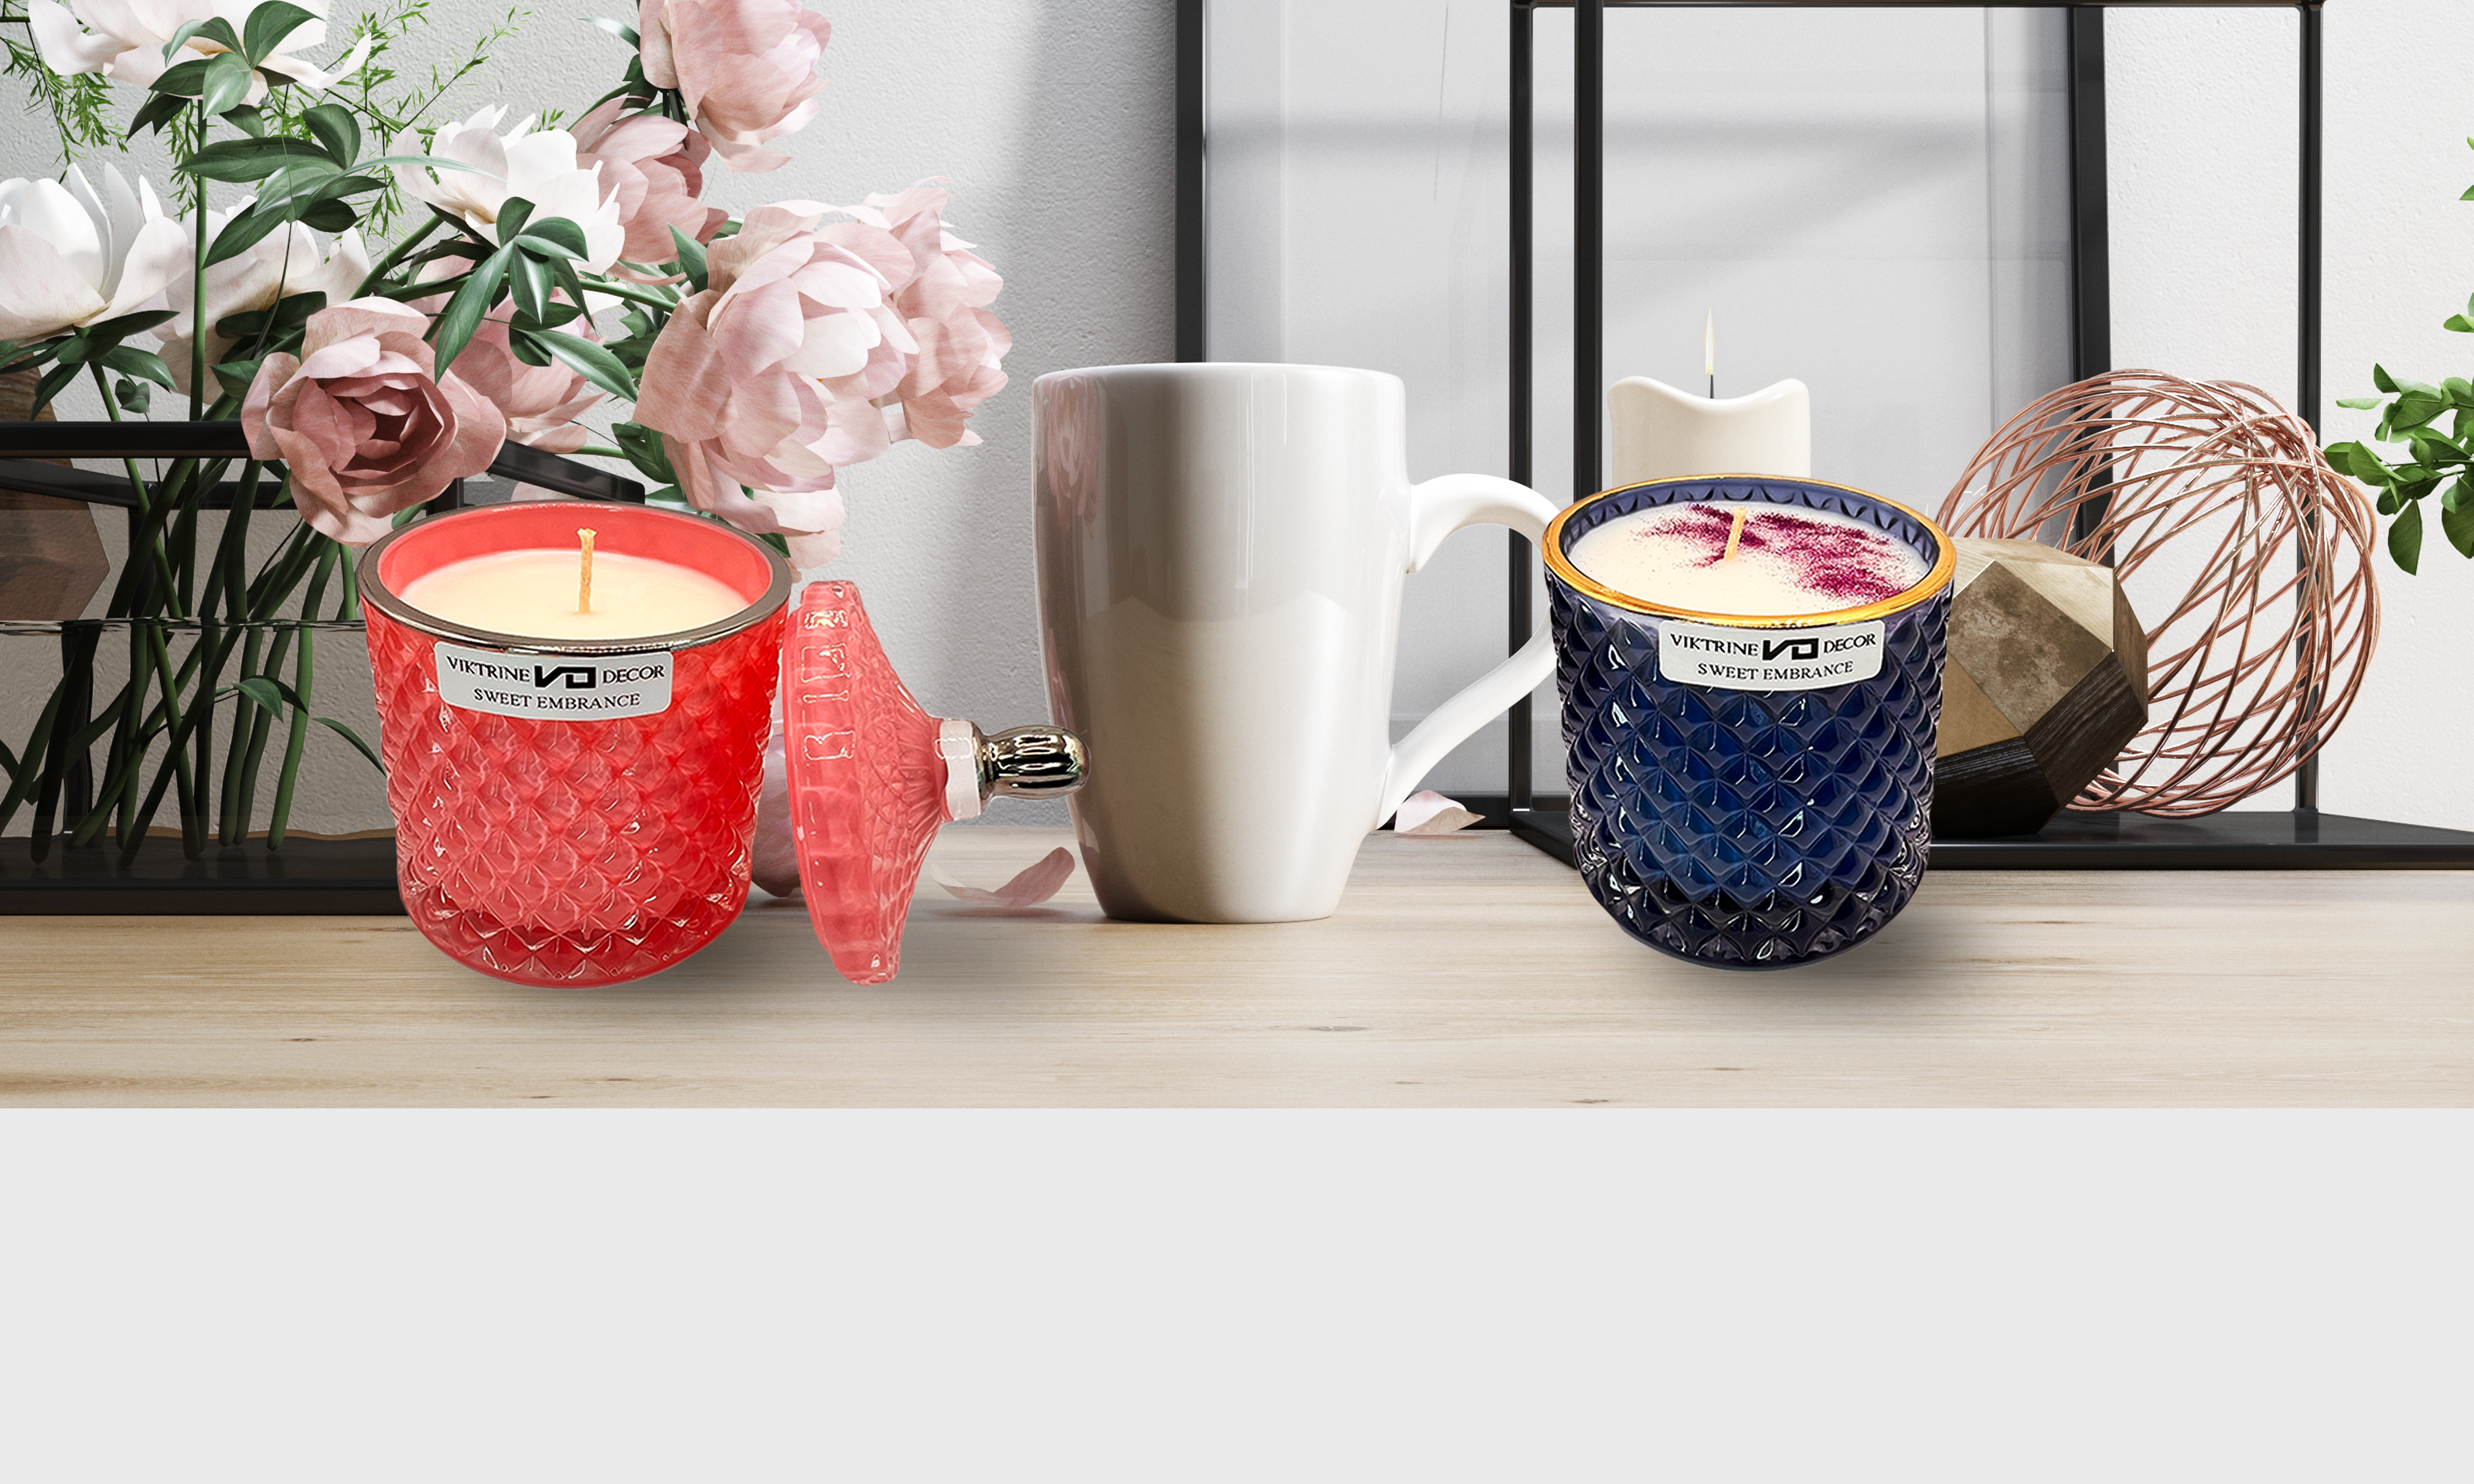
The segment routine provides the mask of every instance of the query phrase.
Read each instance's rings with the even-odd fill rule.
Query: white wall
[[[861,583],[898,664],[925,703],[1001,726],[1042,714],[1029,535],[1030,377],[1061,367],[1167,358],[1172,352],[1172,9],[1161,0],[951,1],[847,0],[836,6],[823,116],[790,143],[796,161],[773,177],[721,178],[712,195],[736,208],[788,195],[841,199],[935,173],[954,180],[954,221],[1009,278],[998,309],[1016,332],[1015,384],[979,417],[985,446],[933,455],[911,445],[848,475],[851,519],[841,572]],[[2118,361],[2291,390],[2292,17],[2290,12],[2112,12],[2115,336]],[[2474,206],[2455,198],[2474,178],[2474,111],[2458,76],[2474,44],[2474,9],[2456,0],[2342,0],[2329,7],[2326,334],[2330,436],[2363,436],[2370,419],[2333,408],[2333,397],[2366,390],[2371,361],[2430,379],[2463,371],[2474,344],[2438,329],[2474,284]],[[2474,567],[2434,540],[2418,579],[2381,568],[2387,631],[2365,698],[2327,755],[2323,803],[2332,809],[2474,828],[2474,782],[2446,765],[2449,748],[2474,725],[2474,674],[2451,636],[2474,606]],[[599,91],[618,54],[574,18],[617,9],[606,0],[550,0],[462,99],[578,108]],[[0,172],[18,176],[51,168],[44,138],[30,119],[0,135]],[[493,9],[483,0],[439,0],[441,33],[475,25]]]
[[[2111,11],[2108,15],[2116,364],[2251,382],[2290,399],[2294,390],[2293,274],[2297,23],[2290,12]],[[2474,100],[2463,87],[2461,60],[2474,49],[2474,9],[2455,0],[2340,0],[2326,8],[2324,425],[2328,439],[2367,438],[2373,415],[2336,408],[2337,396],[2368,395],[2371,363],[2428,381],[2467,372],[2474,340],[2438,328],[2474,287],[2474,203],[2456,199],[2474,179]],[[2355,710],[2323,756],[2321,806],[2332,811],[2474,829],[2474,781],[2449,760],[2474,722],[2474,667],[2456,636],[2474,610],[2474,567],[2440,541],[2434,526],[2417,577],[2404,576],[2381,554],[2377,573],[2385,610],[2381,645]],[[2282,786],[2258,802],[2282,806],[2292,796]]]

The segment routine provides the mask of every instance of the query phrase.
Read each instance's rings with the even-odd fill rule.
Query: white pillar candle
[[[1762,474],[1804,478],[1811,474],[1809,394],[1801,380],[1789,379],[1739,397],[1714,398],[1685,392],[1649,378],[1634,376],[1616,382],[1606,395],[1613,436],[1613,474],[1616,486],[1664,478],[1728,473]]]
[[[634,638],[692,629],[729,617],[749,605],[735,589],[708,574],[656,559],[595,550],[593,557],[590,612],[580,609],[582,554],[571,547],[506,550],[449,563],[405,585],[400,595],[404,603],[440,618],[497,633],[543,638],[584,639]]]
[[[1656,507],[1614,517],[1584,533],[1568,549],[1569,560],[1584,575],[1618,592],[1675,610],[1746,616],[1791,616],[1853,608],[1895,597],[1928,577],[1931,565],[1920,553],[1865,522],[1833,512],[1773,504],[1712,501]]]

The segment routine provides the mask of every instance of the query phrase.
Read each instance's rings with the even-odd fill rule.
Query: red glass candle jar
[[[738,916],[749,891],[751,840],[792,572],[768,547],[718,522],[639,506],[529,502],[467,510],[413,522],[372,546],[358,563],[404,902],[418,929],[448,955],[486,974],[531,985],[583,987],[640,978],[693,954]],[[650,558],[716,578],[745,601],[739,612],[695,629],[640,637],[577,641],[492,632],[414,610],[399,596],[410,583],[454,562],[502,551],[571,547],[584,521],[595,529],[595,551]]]

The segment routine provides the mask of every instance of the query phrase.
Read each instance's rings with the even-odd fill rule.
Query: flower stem
[[[207,182],[204,173],[193,177],[192,205],[193,217],[193,239],[192,317],[189,421],[202,419],[206,378],[206,346],[209,327],[203,319],[206,305],[204,282],[208,249],[206,205]],[[203,149],[209,124],[203,96],[196,106],[198,112],[198,140]]]
[[[294,793],[306,735],[314,675],[314,630],[304,626],[299,633],[300,644],[294,682],[295,702],[266,843],[270,850],[280,850],[285,841]],[[313,620],[342,546],[330,539],[325,543],[303,610],[303,620]]]
[[[677,297],[664,292],[627,284],[600,276],[578,275],[588,292],[598,293],[668,311],[675,311],[681,302]]]
[[[367,275],[355,291],[353,298],[367,297],[416,248],[433,234],[444,223],[434,214],[428,222],[391,250]]]

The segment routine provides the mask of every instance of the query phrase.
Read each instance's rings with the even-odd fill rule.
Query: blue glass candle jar
[[[1807,479],[1705,475],[1618,487],[1574,504],[1549,527],[1544,539],[1577,867],[1592,895],[1626,930],[1657,949],[1698,964],[1745,969],[1791,967],[1838,954],[1880,930],[1910,899],[1926,867],[1953,554],[1950,538],[1921,514],[1874,493]],[[1885,534],[1928,562],[1928,575],[1893,598],[1837,610],[1771,616],[1699,612],[1615,591],[1581,573],[1566,554],[1598,524],[1647,509],[1697,502],[1767,503],[1847,515]]]

